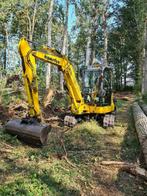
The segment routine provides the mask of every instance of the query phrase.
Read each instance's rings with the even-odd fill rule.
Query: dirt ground
[[[103,166],[99,163],[104,160],[125,161],[132,163],[139,163],[143,168],[144,164],[142,154],[136,133],[132,116],[131,105],[135,98],[135,96],[130,93],[120,93],[115,95],[118,96],[116,122],[115,127],[105,129],[100,126],[96,121],[92,120],[88,122],[82,122],[71,129],[66,127],[60,127],[58,123],[52,124],[53,128],[49,136],[48,144],[42,148],[37,148],[31,147],[21,142],[15,137],[10,136],[4,132],[4,129],[1,125],[0,132],[0,195],[35,195],[39,196],[56,195],[62,195],[101,196],[143,196],[147,195],[147,182],[140,178],[120,170],[114,166]],[[5,121],[12,117],[11,113],[7,113],[8,108],[0,108],[4,116],[0,118],[2,126]]]

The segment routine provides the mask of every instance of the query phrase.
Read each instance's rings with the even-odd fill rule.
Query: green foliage
[[[126,78],[132,78],[135,82],[135,88],[136,92],[140,91],[141,85],[141,67],[143,60],[142,54],[144,41],[143,40],[144,29],[144,25],[146,9],[146,5],[144,0],[126,0],[123,7],[121,7],[117,10],[117,14],[115,27],[111,30],[110,34],[109,49],[109,59],[110,63],[114,65],[115,75],[115,79],[116,89],[119,89],[123,87],[123,80],[125,80],[124,83],[124,88],[126,85]]]
[[[116,104],[116,108],[118,108],[118,109],[123,107],[123,106],[125,103],[125,101],[118,99],[117,100]]]
[[[0,141],[7,142],[9,143],[17,146],[20,145],[20,141],[18,140],[16,136],[13,136],[7,133],[2,129],[0,129]]]

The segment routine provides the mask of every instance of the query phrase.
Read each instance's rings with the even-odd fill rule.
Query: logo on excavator
[[[45,55],[45,58],[50,61],[51,61],[51,63],[55,62],[53,63],[58,64],[61,63],[57,60],[48,56],[49,55]]]

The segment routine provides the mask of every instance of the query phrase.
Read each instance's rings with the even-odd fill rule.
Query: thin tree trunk
[[[124,69],[123,68],[124,76],[124,89],[126,89],[127,83],[127,63],[126,61],[123,65]]]
[[[5,44],[4,53],[4,65],[3,66],[4,70],[6,70],[7,64],[7,47],[6,42],[7,44],[6,40],[6,36],[4,39],[4,46]]]
[[[144,41],[145,45],[144,43],[143,56],[143,66],[142,71],[143,71],[142,86],[142,94],[146,94],[147,92],[147,18],[145,22],[144,35]]]
[[[86,62],[85,63],[86,67],[89,67],[90,62],[91,50],[91,33],[90,33],[87,39],[86,52]]]
[[[91,37],[91,60],[90,64],[93,65],[94,62],[95,64],[96,54],[96,40],[97,34],[98,24],[97,19],[98,21],[98,8],[94,5],[96,5],[96,1],[95,1],[92,8],[93,12],[92,19],[91,17],[92,22]]]
[[[38,3],[37,0],[35,2],[33,16],[32,20],[32,24],[31,37],[31,42],[33,39],[33,37],[35,25],[36,21],[35,22],[36,18],[37,8]]]
[[[68,38],[68,19],[69,5],[69,0],[66,0],[66,9],[65,20],[64,29],[63,42],[62,49],[62,53],[64,56],[67,52],[67,48]],[[60,73],[60,89],[63,93],[64,89],[64,80],[63,75],[64,74]]]
[[[51,0],[50,3],[48,13],[48,40],[47,44],[50,48],[51,46],[51,40],[52,42],[51,38],[52,26],[52,14],[53,10],[54,0]],[[48,63],[46,71],[46,89],[49,89],[51,80],[51,65],[52,64]]]
[[[103,30],[104,36],[103,34],[104,38],[104,58],[103,56],[104,60],[104,66],[108,66],[107,54],[108,50],[108,40],[107,25],[107,12],[108,4],[108,0],[106,0],[104,7],[104,10],[102,18],[103,18]]]
[[[124,89],[126,89],[126,83],[127,85],[126,77],[127,79],[126,73],[125,71],[124,76]]]
[[[26,10],[28,22],[28,36],[30,41],[34,40],[33,39],[34,30],[36,21],[36,17],[37,9],[38,1],[36,0],[35,2],[33,14],[32,19],[31,18],[29,14],[29,12],[30,11]]]
[[[6,23],[4,27],[5,29],[5,36],[4,40],[5,44],[3,45],[5,45],[4,56],[4,65],[3,67],[6,71],[7,67],[8,63],[9,65],[9,54],[8,41],[8,32],[7,25]]]

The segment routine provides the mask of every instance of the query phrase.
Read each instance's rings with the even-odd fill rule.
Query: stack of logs
[[[135,124],[136,130],[138,135],[139,141],[141,145],[143,152],[146,165],[147,165],[147,105],[143,104],[138,105],[138,103],[134,103],[133,106],[133,113]]]

